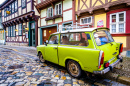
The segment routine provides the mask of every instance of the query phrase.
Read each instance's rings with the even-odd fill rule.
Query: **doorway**
[[[42,34],[43,39],[43,43],[47,41],[45,40],[48,40],[51,34],[57,32],[57,26],[53,27],[51,27],[43,29],[42,32],[43,36]]]

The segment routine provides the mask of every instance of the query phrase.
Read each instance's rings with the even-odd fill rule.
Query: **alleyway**
[[[26,53],[27,53],[28,48],[21,48],[16,47],[14,48],[18,50],[18,48],[21,52],[14,51],[9,49],[1,48],[0,49],[0,86],[36,86],[78,86],[83,85],[81,86],[98,85],[118,85],[122,86],[124,85],[117,82],[107,79],[99,79],[93,78],[95,79],[89,79],[84,76],[83,78],[79,79],[72,78],[67,72],[65,68],[59,66],[51,63],[49,62],[44,63],[40,63],[36,56],[35,48],[32,47],[31,49],[32,51],[28,50],[33,53],[32,56],[25,54]],[[23,51],[22,53],[22,49]]]

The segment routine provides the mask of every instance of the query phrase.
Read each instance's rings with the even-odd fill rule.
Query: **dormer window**
[[[55,5],[55,15],[59,15],[62,14],[62,7],[61,3],[59,3]]]
[[[47,11],[47,16],[48,18],[53,16],[53,8],[51,7],[49,7]]]

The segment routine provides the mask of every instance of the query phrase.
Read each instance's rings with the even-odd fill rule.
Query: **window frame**
[[[60,34],[59,43],[61,45],[66,45],[73,46],[84,47],[88,47],[89,45],[89,41],[88,40],[89,40],[91,39],[88,39],[87,34],[88,33],[82,32],[73,32],[69,33],[62,33]],[[82,36],[82,33],[85,33],[86,37],[87,37],[87,41],[86,42],[88,42],[88,45],[86,46],[72,45],[68,44],[62,44],[61,41],[62,40],[61,37],[63,34],[68,34],[69,36],[67,37],[69,37],[68,41],[70,38],[71,34],[75,34],[79,33],[81,35],[79,36],[81,40]],[[80,42],[80,41],[79,40],[79,42]]]
[[[11,37],[11,27],[8,27],[8,37]]]
[[[21,3],[22,9],[26,8],[27,0],[25,0],[25,6],[23,6],[22,1],[22,0],[21,1]]]
[[[60,40],[59,34],[55,34],[50,36],[49,40],[48,40],[48,44],[49,44],[49,42],[52,36],[56,36],[57,35],[58,36],[58,44],[55,44],[55,45],[58,45]],[[54,45],[54,44],[53,45]]]
[[[126,11],[121,11],[123,12],[119,12],[110,14],[110,22],[109,20],[110,24],[110,26],[109,24],[110,28],[110,32],[111,34],[120,33],[126,33]],[[121,21],[120,23],[119,18],[119,14],[122,14],[120,13],[124,13],[124,21],[123,22]],[[124,24],[124,32],[119,32],[119,24]],[[116,22],[113,23],[112,20],[112,15],[116,15]],[[116,24],[114,25],[116,25],[116,32],[112,32],[112,25]]]
[[[81,18],[80,20],[80,25],[81,25],[91,24],[92,22],[92,16],[88,16],[90,17]],[[83,24],[81,21],[83,19],[85,19],[88,18],[86,19],[91,18],[91,22],[89,23],[85,23]]]
[[[18,23],[18,35],[21,36],[22,36],[22,24],[21,22],[19,25]],[[21,31],[20,33],[21,33],[20,35],[19,33],[19,28]],[[20,24],[20,28],[19,27]]]
[[[16,0],[14,1],[14,8],[16,4],[15,3],[17,1],[17,10],[15,10],[16,13],[18,11],[18,0]],[[15,8],[14,9],[15,9]]]
[[[53,17],[53,8],[52,6],[50,7],[48,7],[47,10],[47,18],[50,18],[49,14],[48,9],[51,9],[52,7],[52,13],[51,17]]]
[[[15,2],[12,2],[11,5],[11,11],[12,14],[15,13]],[[13,11],[12,8],[12,4],[14,4],[14,12],[12,12]]]
[[[55,5],[55,15],[62,15],[62,3],[61,2],[56,4]],[[61,4],[61,14],[59,14],[59,4]],[[58,14],[57,14],[56,10],[57,12],[56,5],[58,5]]]

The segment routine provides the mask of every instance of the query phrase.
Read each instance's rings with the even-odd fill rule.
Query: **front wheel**
[[[78,78],[81,77],[82,71],[80,66],[76,61],[70,60],[67,62],[67,69],[71,76],[76,77],[74,78]]]
[[[40,52],[38,56],[39,56],[40,62],[43,62],[41,63],[45,62],[45,61],[41,52]]]

